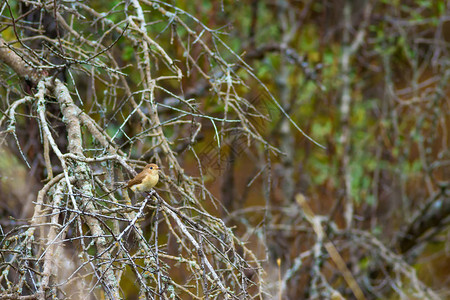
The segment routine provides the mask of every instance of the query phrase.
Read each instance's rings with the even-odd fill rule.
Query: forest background
[[[247,0],[243,1],[139,1],[3,1],[0,8],[0,299],[169,299],[444,299],[450,297],[450,239],[450,108],[448,83],[450,75],[450,2],[438,0],[378,1]],[[134,194],[120,188],[149,162],[157,163],[162,169],[160,182],[151,194]]]

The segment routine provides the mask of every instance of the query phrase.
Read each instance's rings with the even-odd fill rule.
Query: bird
[[[147,164],[141,172],[132,179],[128,181],[125,188],[129,188],[136,193],[136,191],[143,192],[148,192],[158,183],[159,179],[159,173],[160,168],[155,164]]]

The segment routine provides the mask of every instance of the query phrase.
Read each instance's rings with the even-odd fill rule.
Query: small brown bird
[[[147,164],[143,171],[142,171],[132,179],[127,182],[126,188],[130,188],[134,192],[138,191],[143,192],[148,192],[158,183],[159,177],[159,167],[155,164]]]

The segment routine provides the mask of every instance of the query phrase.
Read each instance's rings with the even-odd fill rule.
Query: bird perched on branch
[[[159,167],[155,164],[147,164],[143,171],[142,171],[132,179],[127,182],[126,188],[130,188],[134,192],[138,191],[143,192],[148,192],[158,183],[159,179]]]

